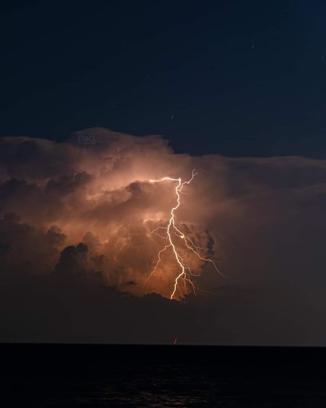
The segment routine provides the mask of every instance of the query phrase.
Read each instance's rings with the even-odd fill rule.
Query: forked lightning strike
[[[175,191],[176,197],[176,202],[175,206],[171,208],[169,221],[166,227],[158,227],[152,232],[162,229],[166,232],[167,243],[158,253],[157,260],[149,278],[155,273],[161,261],[162,261],[161,256],[164,252],[171,248],[172,252],[180,270],[174,281],[173,289],[170,296],[171,301],[175,297],[180,280],[182,280],[190,285],[194,293],[196,293],[196,287],[194,283],[191,279],[191,276],[196,276],[191,271],[189,267],[187,267],[178,250],[175,240],[175,236],[184,241],[185,247],[201,260],[203,262],[211,263],[215,270],[222,275],[214,261],[212,259],[203,257],[198,251],[198,249],[189,237],[176,225],[175,214],[181,204],[181,193],[185,185],[189,185],[197,174],[197,172],[193,169],[191,177],[189,180],[183,181],[180,177],[178,178],[164,177],[160,179],[149,180],[150,183],[160,183],[170,181],[176,183]]]

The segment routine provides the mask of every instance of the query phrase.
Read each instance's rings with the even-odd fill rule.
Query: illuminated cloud
[[[244,158],[229,158],[216,155],[198,156],[175,154],[164,139],[157,137],[138,137],[116,133],[103,129],[90,129],[75,134],[69,140],[60,143],[32,138],[0,138],[0,256],[3,282],[14,286],[29,279],[33,284],[46,286],[46,291],[64,291],[63,287],[101,290],[126,306],[143,308],[143,302],[158,308],[162,320],[169,301],[156,296],[147,297],[152,293],[169,299],[175,278],[180,271],[171,251],[164,253],[158,270],[151,276],[159,251],[166,243],[162,226],[167,225],[171,209],[175,204],[175,182],[154,183],[149,180],[165,177],[189,179],[194,168],[199,174],[182,192],[182,204],[175,215],[179,227],[195,242],[203,256],[213,259],[226,277],[222,277],[209,265],[180,248],[185,261],[196,275],[193,280],[198,289],[198,298],[187,298],[187,312],[196,316],[201,307],[206,310],[202,325],[212,325],[213,319],[207,317],[207,308],[223,314],[216,321],[216,331],[201,338],[189,332],[191,319],[183,315],[183,302],[172,307],[180,311],[172,326],[185,325],[181,330],[185,338],[208,342],[222,334],[218,327],[229,315],[239,323],[246,320],[243,309],[236,318],[229,304],[231,298],[234,305],[259,302],[266,305],[264,313],[269,316],[272,309],[278,316],[289,301],[288,314],[294,313],[296,303],[307,304],[308,310],[325,310],[321,294],[309,299],[310,291],[325,284],[323,238],[326,221],[324,212],[326,192],[326,161],[300,157]],[[179,286],[176,298],[180,299],[192,293],[191,285]],[[293,295],[291,300],[286,300],[287,287]],[[256,293],[253,288],[268,292],[266,296]],[[258,313],[250,306],[253,316]],[[294,300],[298,295],[300,302]]]

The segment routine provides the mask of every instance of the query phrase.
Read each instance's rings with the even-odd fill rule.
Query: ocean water
[[[197,346],[126,346],[104,345],[17,345],[1,345],[1,401],[7,401],[1,406],[34,407],[274,407],[326,407],[326,349],[300,348],[211,347]]]

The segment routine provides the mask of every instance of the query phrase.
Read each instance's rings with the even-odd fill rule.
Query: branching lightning
[[[156,228],[151,232],[156,232],[163,229],[167,244],[158,252],[157,260],[151,273],[148,279],[156,272],[162,260],[162,254],[169,250],[171,251],[178,267],[179,271],[175,278],[172,291],[170,295],[171,300],[175,298],[179,285],[183,281],[185,285],[189,284],[195,294],[196,294],[196,286],[190,277],[196,276],[187,265],[182,256],[178,248],[177,239],[181,239],[185,247],[202,262],[210,263],[216,271],[223,276],[219,270],[216,264],[212,259],[204,257],[200,254],[199,249],[195,244],[181,229],[176,223],[176,211],[181,207],[181,194],[185,185],[189,185],[198,173],[193,169],[190,179],[182,182],[182,178],[178,178],[164,177],[160,179],[149,180],[150,183],[155,183],[172,182],[176,184],[175,188],[176,202],[170,211],[170,216],[166,226]]]

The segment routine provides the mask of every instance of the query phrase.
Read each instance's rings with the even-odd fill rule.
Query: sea
[[[296,407],[326,407],[326,348],[276,347],[235,347],[176,345],[103,345],[71,344],[2,344],[0,367],[1,406],[5,408],[10,407],[91,407],[222,407]]]

